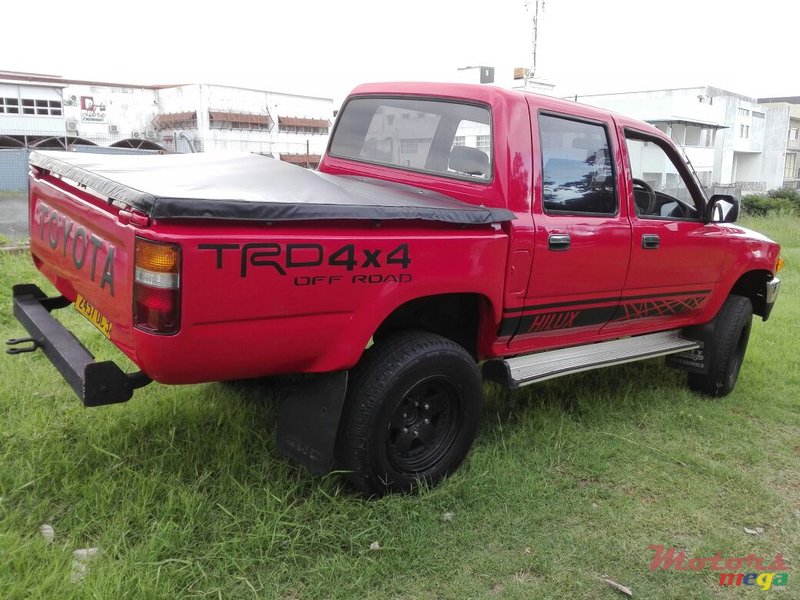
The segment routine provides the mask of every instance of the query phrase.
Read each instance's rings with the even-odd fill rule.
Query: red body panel
[[[648,125],[572,103],[484,86],[421,84],[374,84],[357,88],[353,95],[382,94],[466,99],[492,108],[494,172],[490,182],[463,181],[324,155],[319,169],[327,173],[371,177],[432,190],[465,202],[511,209],[517,219],[501,225],[458,226],[437,223],[328,221],[269,224],[206,220],[133,224],[105,201],[51,176],[34,174],[31,180],[31,250],[39,268],[69,300],[82,294],[112,322],[111,340],[152,378],[165,383],[186,383],[251,377],[290,372],[321,372],[352,368],[378,327],[395,309],[414,299],[453,293],[476,294],[480,299],[478,358],[502,356],[702,323],[712,318],[739,277],[751,269],[773,272],[779,247],[768,239],[736,226],[672,220],[646,221],[636,218],[623,127],[635,127],[666,140],[662,133]],[[601,217],[544,214],[542,207],[542,171],[536,121],[540,109],[605,123],[609,131],[618,198],[617,214]],[[181,245],[181,330],[175,335],[152,335],[131,327],[134,236]],[[549,235],[567,233],[573,242],[568,252],[548,250]],[[657,232],[662,240],[658,251],[642,250],[641,235]]]
[[[136,361],[152,376],[162,382],[175,383],[252,377],[277,373],[333,371],[353,367],[381,322],[396,308],[413,299],[458,291],[478,294],[485,300],[488,315],[498,324],[502,303],[503,271],[496,267],[506,261],[507,234],[491,226],[462,229],[451,227],[392,225],[373,226],[339,223],[252,227],[216,226],[202,235],[197,224],[190,224],[153,227],[154,239],[177,241],[183,248],[182,292],[184,299],[180,332],[174,336],[154,336],[135,330]],[[271,264],[252,265],[256,249],[246,250],[245,245],[266,242],[277,244],[283,250]],[[351,245],[358,264],[352,268],[328,265],[331,255]],[[386,263],[387,256],[402,246],[407,246],[408,266]],[[200,248],[218,243],[239,247],[221,250]],[[376,256],[381,268],[365,265],[367,255]],[[286,258],[290,247],[293,261],[307,266],[287,267]]]
[[[31,252],[37,266],[65,297],[73,301],[80,294],[91,301],[112,323],[111,340],[127,354],[132,357],[132,288],[134,228],[119,221],[118,210],[92,195],[52,177],[32,177],[30,183],[29,219]],[[109,272],[113,283],[108,282]],[[105,273],[106,281],[101,281]]]

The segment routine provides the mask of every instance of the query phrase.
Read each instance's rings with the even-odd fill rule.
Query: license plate
[[[108,338],[110,338],[111,324],[109,320],[99,312],[100,311],[96,308],[83,297],[78,295],[74,304],[76,310],[85,317],[99,330]]]

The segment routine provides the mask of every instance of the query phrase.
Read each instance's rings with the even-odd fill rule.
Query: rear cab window
[[[604,125],[555,115],[539,114],[539,125],[543,179],[543,208],[546,213],[607,216],[616,214],[618,206],[612,157],[607,130]]]
[[[486,106],[443,100],[405,98],[357,97],[349,100],[343,109],[333,133],[329,149],[330,156],[453,178],[484,183],[491,183],[493,171],[493,140],[490,109]]]

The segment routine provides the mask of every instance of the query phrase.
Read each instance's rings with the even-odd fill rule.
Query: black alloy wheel
[[[434,376],[418,383],[403,396],[389,423],[388,448],[388,456],[394,467],[401,472],[425,472],[432,469],[447,456],[456,438],[463,417],[459,409],[463,400],[459,388],[443,376]]]

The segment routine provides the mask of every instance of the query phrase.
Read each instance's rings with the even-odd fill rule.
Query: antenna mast
[[[540,9],[543,13],[545,6],[545,0],[525,0],[524,4],[527,12],[531,14],[531,64],[529,69],[527,69],[524,79],[525,89],[529,89],[529,83],[533,81],[537,68],[538,27]]]

